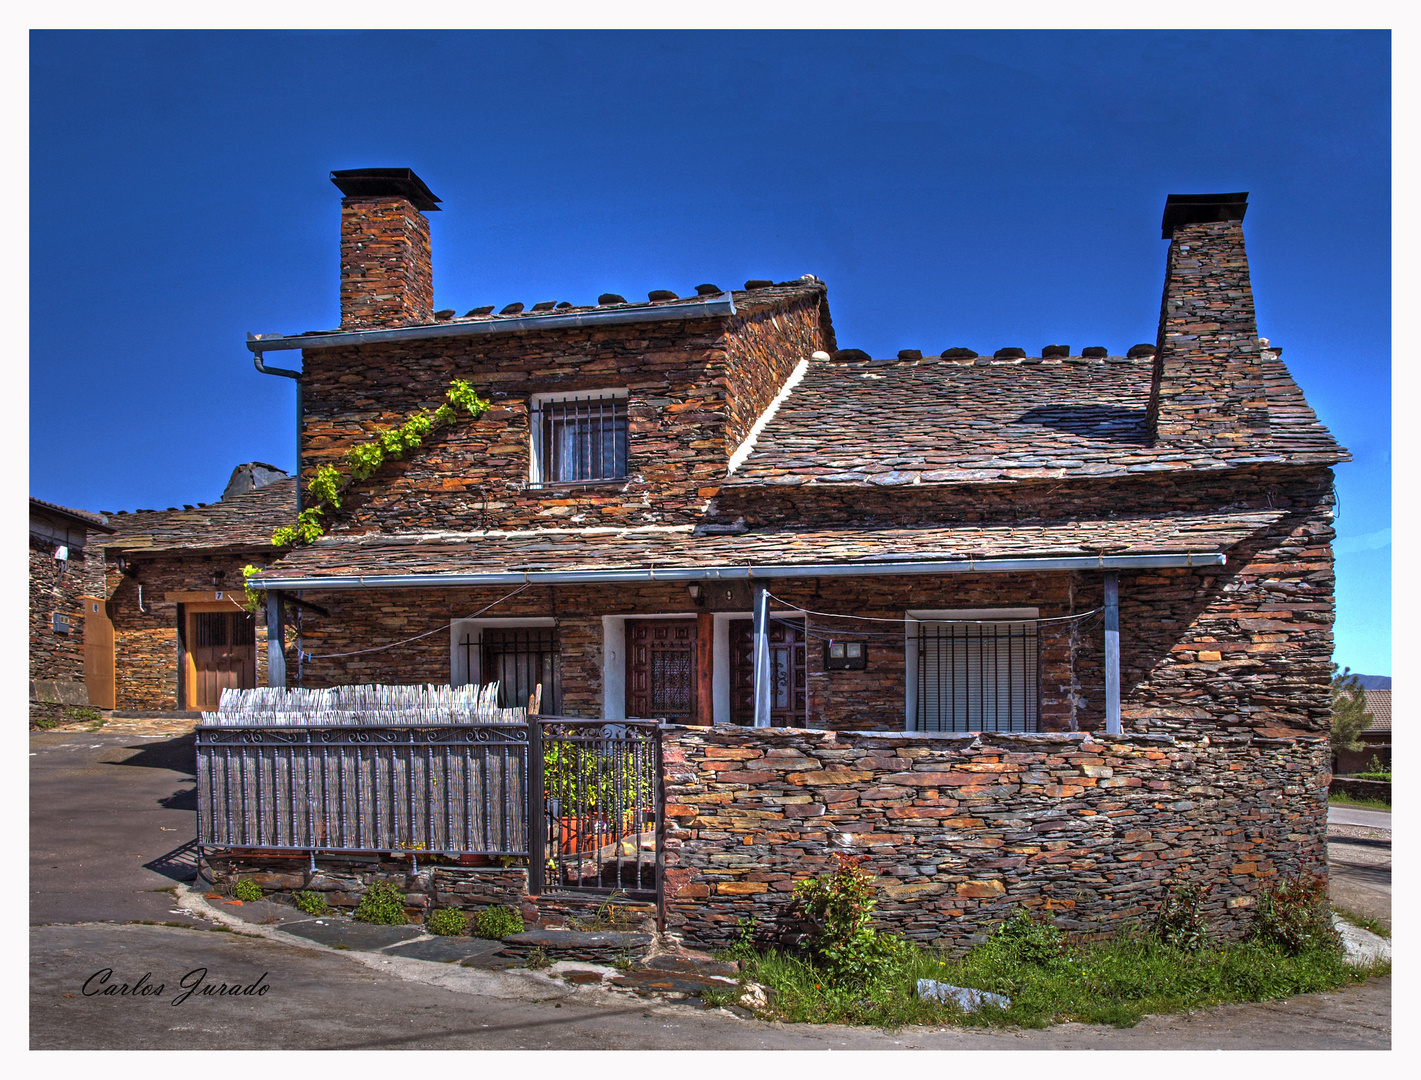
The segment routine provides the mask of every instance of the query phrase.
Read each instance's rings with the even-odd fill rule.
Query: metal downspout
[[[296,430],[295,461],[296,493],[296,511],[298,519],[303,509],[303,503],[301,483],[302,466],[301,445],[301,429],[303,410],[303,402],[301,372],[286,369],[264,366],[262,351],[258,351],[253,353],[256,370],[264,374],[292,378],[296,384],[296,404],[295,408]]]

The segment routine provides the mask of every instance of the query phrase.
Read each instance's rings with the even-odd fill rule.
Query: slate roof
[[[1370,731],[1391,731],[1391,689],[1383,690],[1364,690],[1367,711],[1373,716],[1373,723],[1365,730]]]
[[[296,512],[296,479],[286,478],[205,506],[175,510],[122,512],[111,515],[108,522],[115,527],[114,535],[104,540],[104,546],[134,552],[254,547],[271,546],[271,533],[278,527],[293,523]]]
[[[107,522],[108,520],[104,515],[67,507],[30,496],[29,500],[32,507],[69,517],[75,523],[99,533],[110,533],[114,531]]]
[[[1153,358],[978,359],[950,360],[938,358],[811,362],[804,379],[781,405],[728,485],[866,485],[934,484],[1109,476],[1179,469],[1217,469],[1263,463],[1330,464],[1351,458],[1317,420],[1284,365],[1268,350],[1262,365],[1271,424],[1270,435],[1227,450],[1146,444],[1146,418]]]
[[[1121,516],[1109,519],[1008,525],[968,523],[924,527],[902,526],[795,529],[776,528],[733,535],[698,535],[689,527],[656,527],[624,530],[606,529],[333,535],[291,552],[262,576],[269,579],[370,574],[431,574],[542,570],[688,568],[734,565],[858,564],[871,574],[874,563],[892,560],[1091,555],[1223,553],[1250,534],[1279,520],[1285,511],[1268,510]]]

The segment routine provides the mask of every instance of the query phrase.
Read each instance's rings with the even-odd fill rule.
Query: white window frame
[[[1039,607],[1017,607],[984,609],[911,609],[905,612],[905,731],[916,731],[916,717],[918,701],[919,663],[919,631],[922,623],[960,620],[999,623],[1039,620]],[[1033,730],[1039,730],[1039,699],[1036,726]]]
[[[530,457],[529,484],[538,488],[563,482],[544,480],[544,448],[542,412],[545,405],[569,402],[613,399],[624,401],[630,400],[628,389],[604,388],[580,391],[538,393],[531,395],[529,409],[530,439]],[[626,476],[617,477],[595,478],[570,483],[599,483],[626,480]],[[630,473],[630,431],[628,431],[627,472]]]

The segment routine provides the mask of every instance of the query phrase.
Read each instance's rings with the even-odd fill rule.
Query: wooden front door
[[[650,620],[630,619],[626,623],[627,654],[626,714],[632,718],[664,719],[679,723],[697,723],[697,669],[696,658],[697,624],[695,620]]]
[[[115,709],[114,646],[113,627],[108,615],[106,602],[102,597],[84,596],[83,600],[85,616],[84,627],[84,675],[90,706],[102,709]]]
[[[771,621],[768,631],[770,660],[771,702],[771,726],[806,726],[805,634],[801,625],[788,625],[780,621]],[[754,726],[753,619],[733,620],[729,626],[731,697],[731,722],[738,724]]]
[[[223,688],[248,689],[256,686],[255,616],[248,612],[235,610],[229,605],[221,610],[189,610],[186,615],[187,671],[187,708],[192,711],[217,709]]]

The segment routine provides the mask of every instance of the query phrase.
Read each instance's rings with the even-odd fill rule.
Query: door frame
[[[608,615],[602,616],[603,630],[603,673],[602,720],[620,720],[626,718],[626,644],[625,623],[630,620],[697,620],[701,612],[692,610],[679,612]]]

